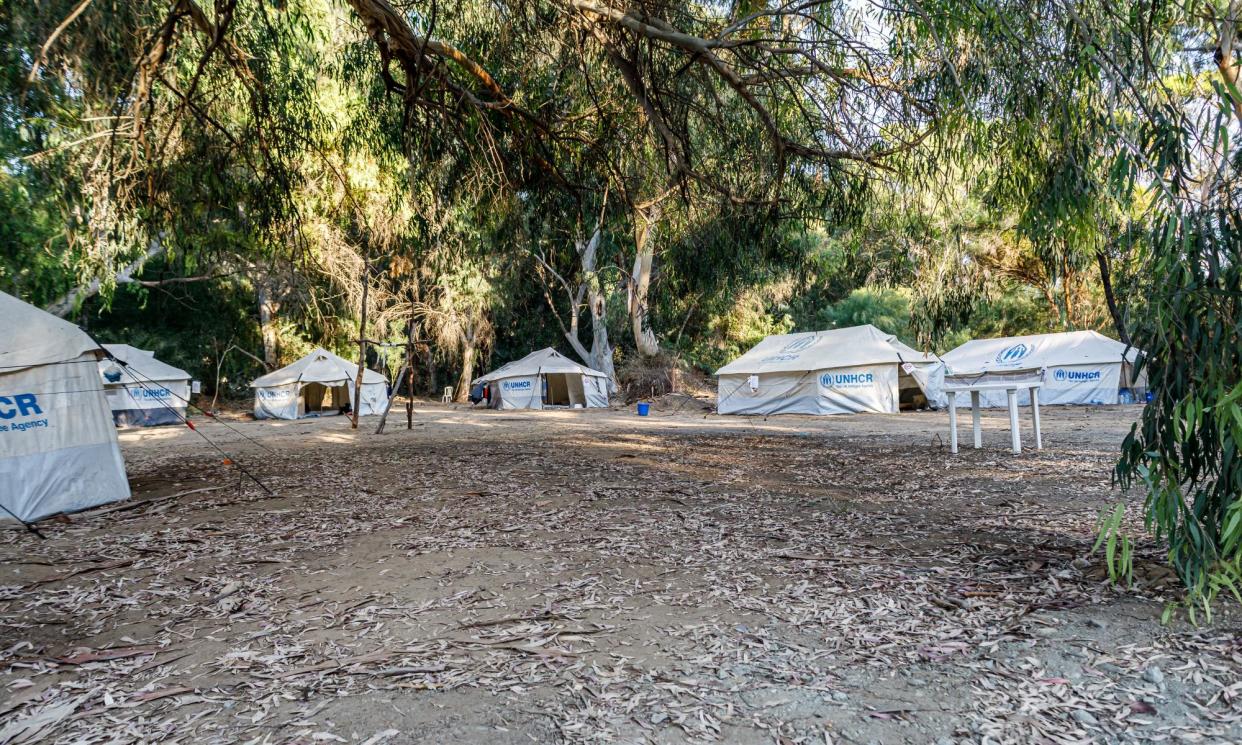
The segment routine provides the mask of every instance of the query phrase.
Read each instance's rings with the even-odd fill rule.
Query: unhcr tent
[[[60,513],[67,513],[130,497],[130,492],[113,422],[97,366],[102,350],[86,333],[67,322],[0,291],[0,437],[0,504],[17,518],[29,522]]]
[[[100,359],[99,372],[103,379],[105,393],[117,427],[150,426],[181,423],[185,418],[190,392],[190,375],[185,371],[155,359],[154,352],[139,349],[125,344],[103,344],[112,359]]]
[[[259,419],[271,418],[290,419],[341,413],[347,405],[357,407],[360,417],[380,413],[387,403],[387,381],[381,374],[364,368],[360,404],[353,401],[354,387],[358,369],[357,365],[322,348],[316,349],[292,364],[254,380],[250,386],[255,389],[254,416]]]
[[[902,405],[908,408],[940,401],[944,367],[935,355],[921,353],[871,325],[823,331],[769,336],[736,360],[718,370],[718,412],[722,414],[830,414],[863,412],[896,413]]]
[[[576,363],[550,348],[544,348],[514,362],[509,363],[488,374],[476,379],[472,385],[488,384],[490,392],[489,407],[507,409],[565,407],[595,408],[608,406],[608,379],[606,374]]]
[[[970,341],[943,355],[947,374],[956,378],[974,380],[1001,380],[1008,376],[1027,376],[1043,374],[1039,396],[1040,404],[1119,404],[1121,389],[1130,389],[1136,400],[1140,400],[1146,389],[1145,373],[1138,382],[1132,382],[1139,351],[1094,331],[1067,332]],[[1007,406],[1005,391],[981,391],[981,405],[987,407]],[[1028,390],[1019,389],[1019,405],[1030,405]],[[959,396],[959,406],[969,406],[969,399]]]

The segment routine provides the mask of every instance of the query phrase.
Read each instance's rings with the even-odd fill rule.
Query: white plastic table
[[[1018,419],[1017,392],[1019,388],[1027,388],[1030,394],[1035,444],[1036,449],[1042,449],[1042,436],[1040,423],[1038,391],[1043,383],[1026,381],[1020,382],[1015,381],[957,385],[947,384],[944,389],[948,399],[950,430],[950,452],[956,454],[958,450],[956,393],[970,391],[974,449],[979,449],[982,445],[980,410],[980,392],[987,390],[1006,390],[1011,433],[1011,449],[1014,454],[1021,454],[1021,440]]]

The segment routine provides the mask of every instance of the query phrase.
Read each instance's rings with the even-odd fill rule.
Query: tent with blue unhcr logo
[[[919,352],[870,324],[840,329],[770,336],[718,371],[718,412],[722,414],[833,414],[862,412],[895,413],[901,409],[937,405],[942,399],[943,365],[934,354]]]
[[[130,492],[113,422],[97,364],[104,351],[78,327],[0,291],[0,501],[6,513],[28,523],[60,513],[69,513],[130,497]]]
[[[153,426],[179,423],[184,421],[190,394],[190,375],[185,371],[156,359],[153,352],[139,349],[125,344],[103,344],[110,357],[99,361],[99,369],[116,426],[121,427]]]
[[[1094,331],[1065,332],[970,341],[943,355],[947,375],[959,382],[1000,382],[1008,378],[1040,380],[1039,400],[1041,404],[1115,404],[1127,401],[1141,401],[1146,392],[1146,375],[1142,372],[1134,379],[1140,351]],[[982,407],[1007,407],[1007,397],[1004,390],[980,391]],[[1026,389],[1019,386],[1018,404],[1029,405],[1031,397]],[[958,407],[970,405],[969,397],[958,396]]]
[[[290,365],[255,379],[250,385],[255,390],[254,415],[257,419],[295,419],[344,413],[356,406],[360,416],[378,414],[386,407],[388,399],[387,381],[380,373],[364,368],[361,390],[361,401],[354,402],[354,390],[358,368],[356,364],[322,348],[317,348]]]
[[[488,407],[504,409],[585,408],[608,407],[608,379],[605,373],[580,365],[549,347],[532,353],[521,359],[507,364],[473,381],[471,389],[486,385],[487,391],[486,399]]]

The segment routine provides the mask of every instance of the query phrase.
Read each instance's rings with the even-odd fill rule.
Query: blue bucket
[[[641,402],[637,404],[637,412],[638,416],[646,417],[649,413],[650,404],[646,402]]]

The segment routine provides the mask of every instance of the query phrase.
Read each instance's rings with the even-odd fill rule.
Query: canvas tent
[[[185,371],[156,359],[153,352],[139,349],[125,344],[103,344],[111,357],[99,360],[99,372],[103,379],[105,392],[116,426],[122,427],[176,424],[184,421],[190,393],[190,375]]]
[[[896,413],[903,405],[908,408],[941,400],[939,387],[943,378],[943,365],[935,355],[919,352],[870,324],[842,329],[770,336],[718,371],[718,412],[722,414],[830,414],[863,412]]]
[[[0,502],[8,512],[26,522],[129,498],[130,492],[113,422],[97,366],[102,351],[88,335],[73,325],[0,291],[0,437]]]
[[[947,374],[960,381],[1002,380],[1007,377],[1043,377],[1039,397],[1041,404],[1119,404],[1121,389],[1130,389],[1138,401],[1146,391],[1146,375],[1141,373],[1139,381],[1132,381],[1139,351],[1094,331],[1067,332],[969,341],[943,356]],[[1004,391],[981,392],[981,406],[1000,407],[1007,405]],[[1030,405],[1029,392],[1021,390],[1018,401],[1019,405]],[[959,396],[959,407],[970,402]]]
[[[490,384],[489,407],[507,409],[567,407],[595,408],[608,406],[608,379],[606,374],[576,363],[551,348],[546,348],[532,353],[521,359],[507,364],[486,375],[477,378],[472,385]]]
[[[380,413],[387,404],[387,381],[381,374],[364,368],[360,403],[354,401],[354,387],[358,369],[357,365],[322,348],[317,348],[290,365],[255,379],[250,386],[255,389],[254,416],[259,419],[271,418],[291,419],[340,413],[346,405],[356,407],[360,416]]]

